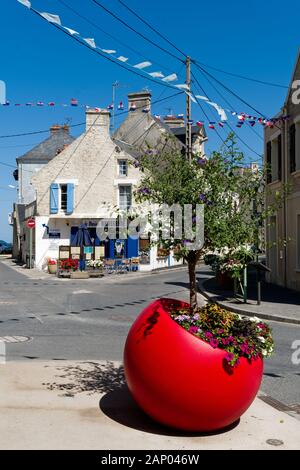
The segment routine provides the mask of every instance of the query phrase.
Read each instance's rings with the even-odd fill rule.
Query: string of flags
[[[289,119],[288,115],[270,119],[263,117],[249,115],[243,112],[239,113],[230,110],[230,114],[237,119],[236,128],[242,128],[246,122],[252,127],[253,127],[257,124],[267,127],[273,128],[275,125],[280,124]],[[41,108],[50,108],[62,106],[63,107],[79,107],[87,109],[91,108],[100,110],[100,108],[84,104],[80,104],[78,99],[73,98],[72,97],[68,103],[59,103],[52,101],[45,102],[40,100],[38,101],[30,101],[23,103],[18,102],[14,103],[7,101],[0,106],[7,107],[11,106],[18,107],[24,107],[28,108],[32,107]],[[227,119],[227,115],[225,119],[218,121],[189,120],[188,123],[200,127],[207,125],[209,129],[216,129],[216,127],[222,128],[226,125]],[[125,109],[123,101],[120,101],[118,105],[116,106],[112,103],[107,106],[108,111],[112,111],[116,107],[118,111],[122,111]],[[129,112],[134,112],[137,108],[136,104],[133,101],[128,108]],[[141,112],[150,113],[150,107],[144,107]],[[184,114],[179,114],[175,117],[179,119],[184,119]],[[155,115],[156,119],[161,119],[161,115]]]

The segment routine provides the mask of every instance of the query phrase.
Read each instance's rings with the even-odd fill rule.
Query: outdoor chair
[[[116,272],[115,260],[111,259],[105,259],[104,262],[103,266],[104,270],[105,273],[110,274]]]
[[[131,271],[138,271],[139,269],[139,265],[140,263],[139,258],[131,258],[130,267],[131,265]]]

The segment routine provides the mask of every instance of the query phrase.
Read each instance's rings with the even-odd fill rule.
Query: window
[[[299,269],[300,271],[300,214],[298,214],[297,217],[297,269]]]
[[[295,124],[294,124],[290,126],[289,133],[290,147],[289,145],[290,167],[290,172],[292,173],[296,171],[296,128]]]
[[[118,162],[119,172],[119,176],[127,176],[128,172],[128,164],[127,160],[119,160]]]
[[[121,210],[125,210],[130,208],[132,203],[132,190],[130,185],[119,186],[119,207]]]
[[[61,184],[57,183],[52,183],[50,187],[50,214],[56,214],[60,211],[64,212],[67,214],[73,213],[74,207],[74,183],[65,183]]]
[[[277,154],[278,158],[278,164],[277,168],[278,174],[278,180],[280,180],[281,182],[282,176],[282,140],[281,133],[278,137],[278,150]]]
[[[67,184],[61,184],[60,187],[60,208],[62,211],[66,211],[67,210],[68,192],[68,188]]]
[[[267,176],[267,184],[271,183],[272,179],[271,165],[272,157],[272,145],[270,141],[268,143],[267,141],[266,154],[266,158],[267,170],[266,168]]]

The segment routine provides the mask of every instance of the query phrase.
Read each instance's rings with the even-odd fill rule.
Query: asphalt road
[[[155,298],[166,296],[176,298],[187,299],[187,273],[184,269],[166,271],[154,274],[127,274],[99,279],[81,280],[59,280],[55,279],[39,280],[30,279],[0,262],[0,336],[21,336],[30,337],[29,341],[17,343],[6,343],[7,361],[16,360],[121,360],[127,333],[132,323],[142,309]],[[296,340],[300,340],[300,326],[270,322],[273,329],[276,351],[272,358],[266,360],[262,390],[272,397],[286,404],[300,403],[300,365],[292,364],[292,343]]]

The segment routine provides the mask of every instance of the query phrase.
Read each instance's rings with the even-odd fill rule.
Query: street
[[[125,339],[130,326],[141,310],[154,299],[165,296],[184,299],[188,299],[188,292],[186,288],[187,274],[184,268],[150,274],[120,275],[101,279],[79,280],[62,280],[58,279],[38,280],[28,278],[0,262],[0,304],[1,308],[0,325],[0,336],[10,337],[14,336],[27,337],[30,341],[6,342],[7,361],[62,360],[112,360],[121,361]],[[264,377],[261,390],[268,395],[286,404],[300,403],[300,371],[299,366],[292,364],[291,357],[293,352],[291,348],[292,342],[300,338],[300,326],[274,322],[270,322],[273,329],[276,351],[272,358],[266,360]]]

